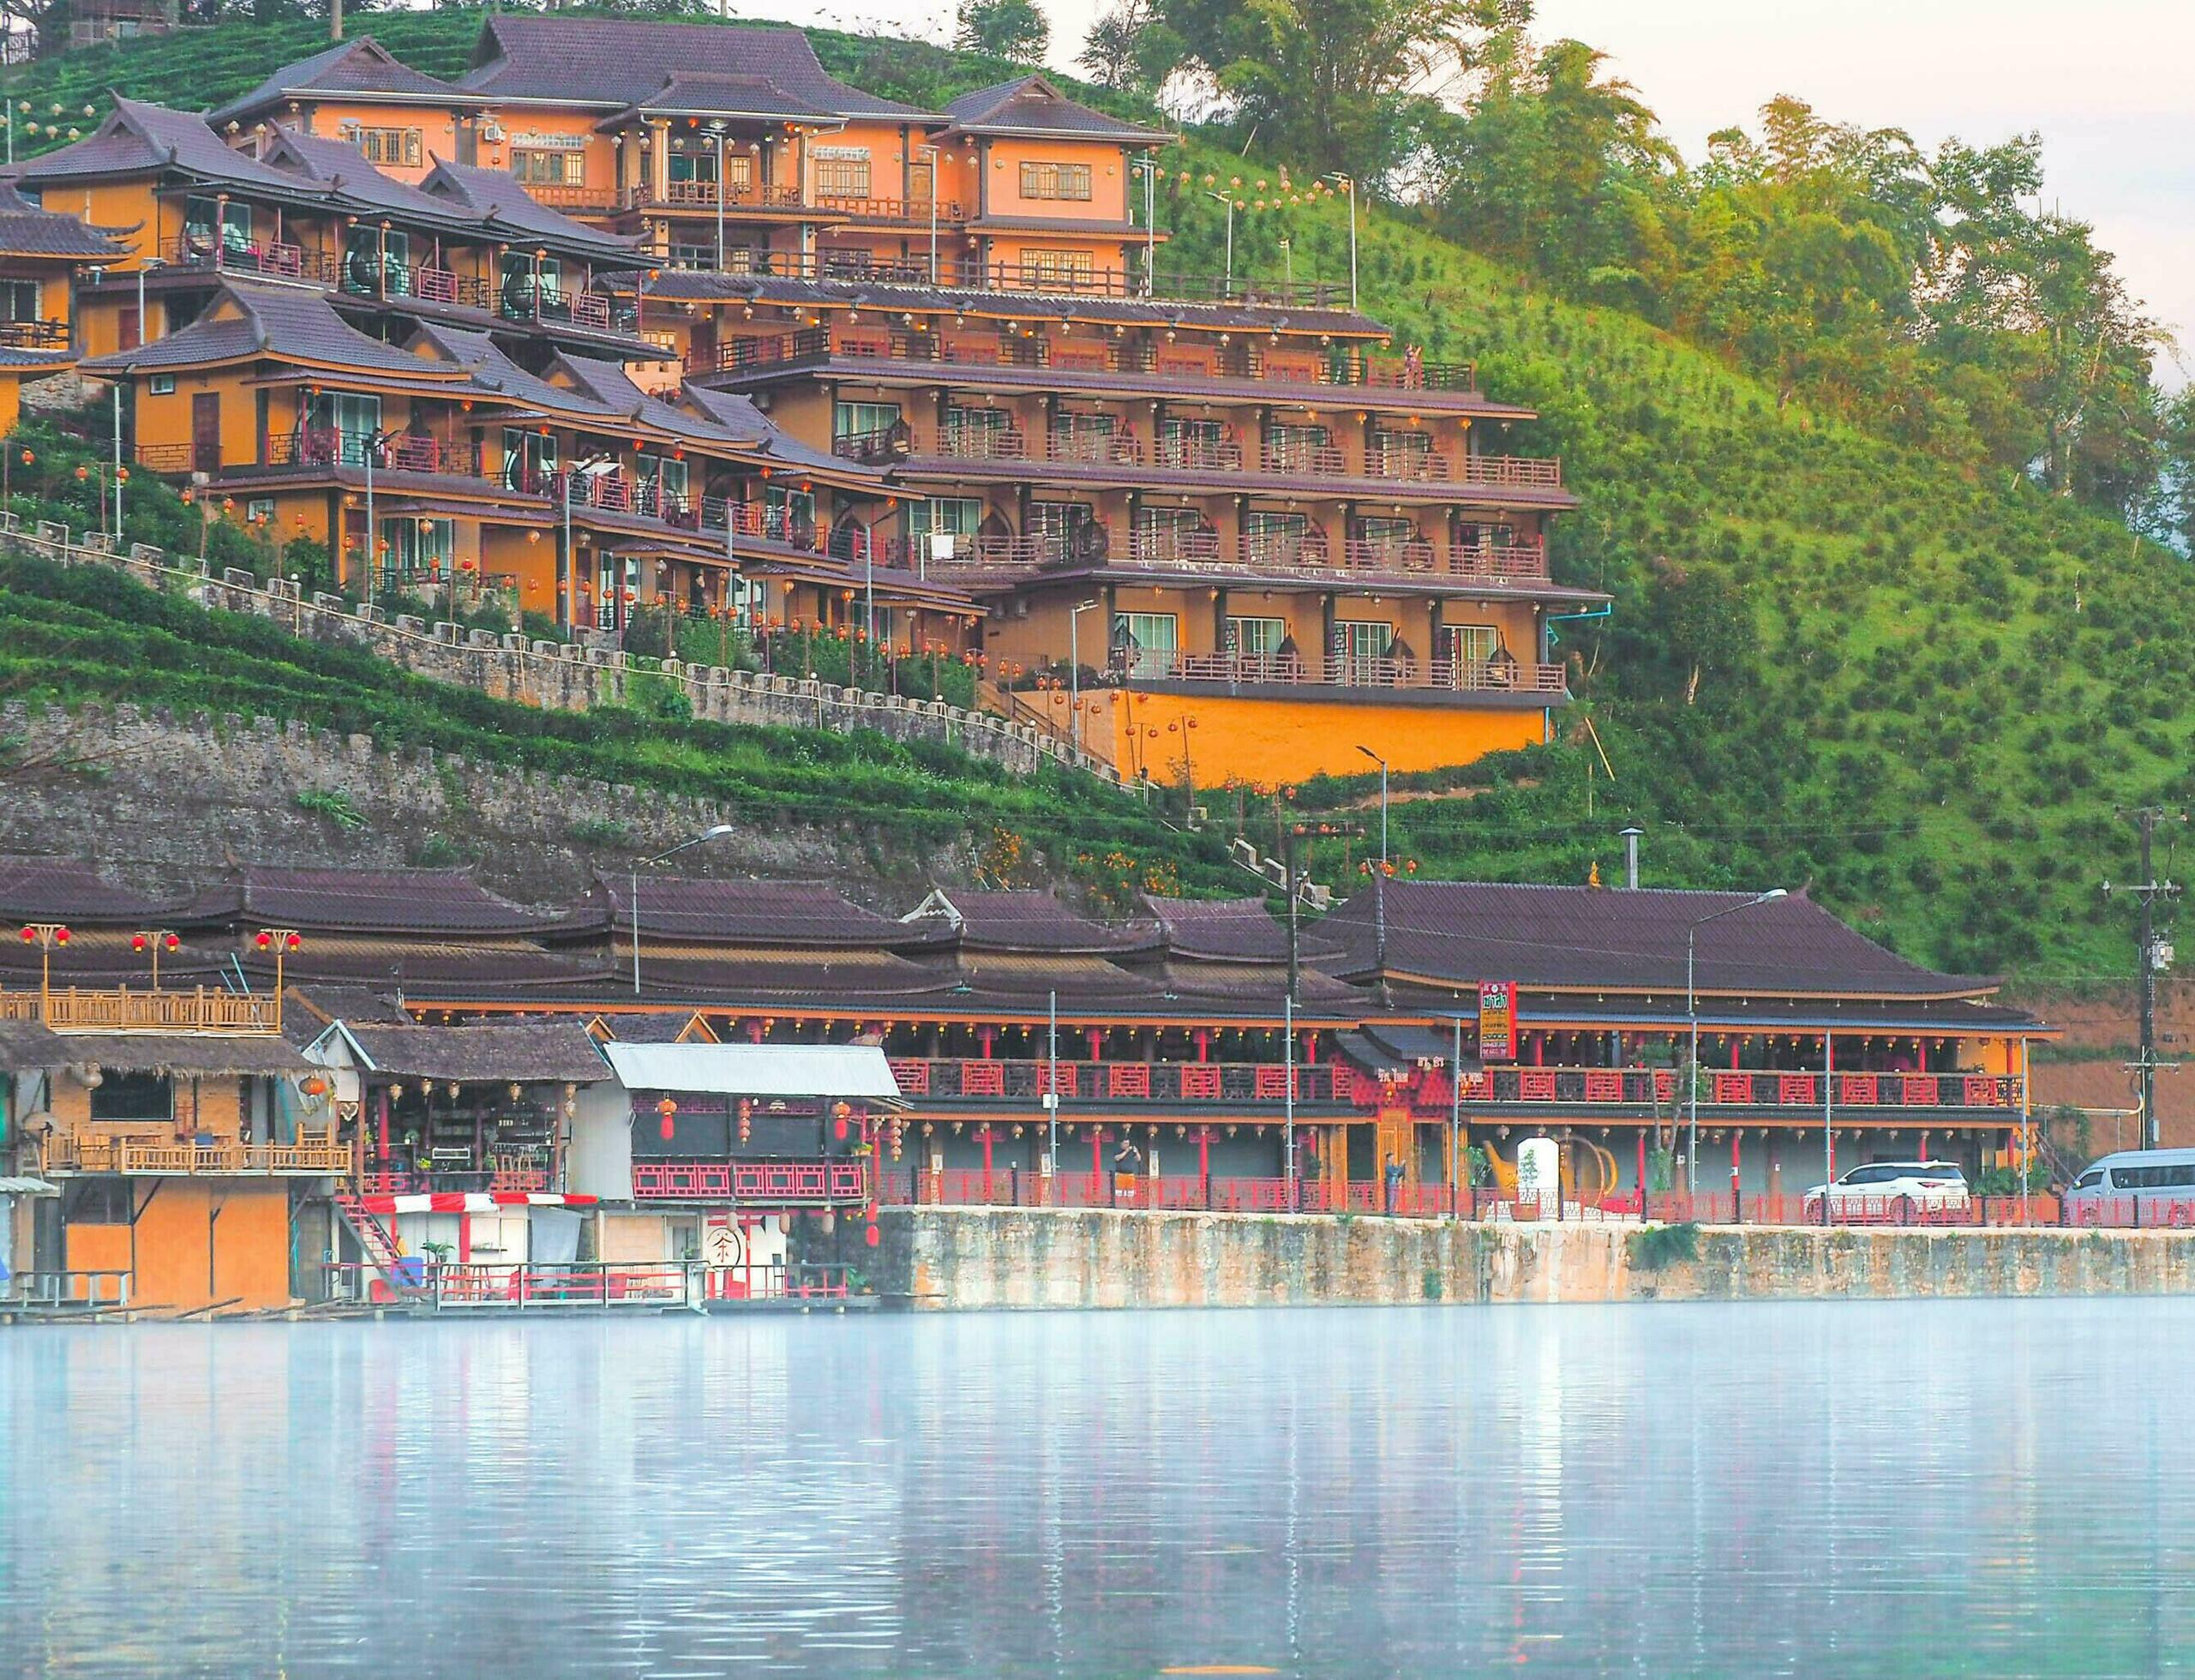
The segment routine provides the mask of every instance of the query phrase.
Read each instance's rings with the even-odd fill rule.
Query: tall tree
[[[1077,63],[1102,86],[1119,89],[1156,93],[1183,57],[1182,42],[1160,15],[1157,0],[1116,0],[1116,3],[1094,22]]]
[[[1034,64],[1041,61],[1048,42],[1048,28],[1043,15],[1032,0],[963,0],[958,13],[955,44],[958,50],[987,53],[1019,63]]]

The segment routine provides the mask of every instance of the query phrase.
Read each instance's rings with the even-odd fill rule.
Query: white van
[[[2195,1226],[2195,1149],[2120,1151],[2100,1158],[2084,1169],[2062,1198],[2062,1220],[2065,1224],[2090,1226]]]

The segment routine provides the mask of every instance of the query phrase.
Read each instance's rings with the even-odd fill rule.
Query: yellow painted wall
[[[1111,759],[1126,774],[1146,767],[1155,782],[1178,786],[1183,780],[1181,730],[1169,727],[1193,717],[1198,726],[1190,734],[1195,783],[1201,788],[1232,781],[1275,786],[1320,773],[1352,774],[1365,761],[1357,749],[1360,744],[1385,757],[1397,773],[1466,765],[1490,753],[1535,744],[1543,739],[1543,713],[1538,710],[1498,711],[1451,705],[1419,707],[1350,701],[1286,701],[1211,696],[1180,696],[1107,689],[1095,696],[1100,704],[1085,721],[1084,745]],[[1160,731],[1155,741],[1139,735],[1133,753],[1125,738],[1128,729]]]
[[[421,164],[416,167],[382,163],[375,166],[394,178],[417,183],[430,174],[436,158],[454,161],[458,154],[458,123],[453,111],[415,103],[377,102],[363,98],[315,103],[303,112],[303,126],[310,132],[325,138],[341,139],[345,124],[355,122],[365,127],[421,129]]]
[[[1126,219],[1128,172],[1124,148],[1116,144],[1003,136],[988,142],[987,215],[999,218],[1037,218],[1118,223]],[[1091,169],[1092,197],[1087,201],[1023,197],[1020,169],[1023,162],[1088,164]],[[1116,235],[1112,243],[1117,251],[1119,238]]]
[[[291,1301],[289,1188],[281,1179],[131,1179],[138,1211],[135,1226],[72,1223],[66,1230],[65,1250],[69,1270],[131,1270],[133,1304],[184,1309],[234,1301],[238,1308],[281,1307]]]

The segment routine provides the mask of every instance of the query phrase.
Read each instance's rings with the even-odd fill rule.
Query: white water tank
[[[1561,1198],[1560,1148],[1555,1140],[1542,1137],[1525,1139],[1519,1145],[1517,1159],[1517,1202],[1536,1205],[1544,1215],[1558,1211]]]

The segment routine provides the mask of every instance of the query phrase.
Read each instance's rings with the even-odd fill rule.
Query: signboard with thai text
[[[1478,1053],[1482,1062],[1511,1061],[1516,1054],[1514,986],[1510,982],[1485,981],[1479,986]]]

